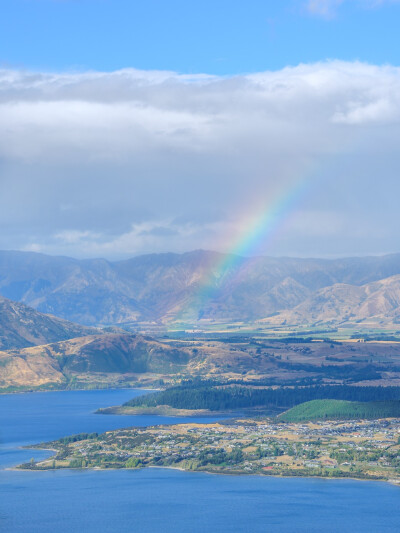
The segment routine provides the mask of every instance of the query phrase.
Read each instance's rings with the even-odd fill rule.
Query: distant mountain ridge
[[[273,317],[265,320],[271,323],[280,324],[287,324],[334,323],[346,321],[361,322],[372,320],[384,322],[390,320],[396,324],[400,324],[400,274],[388,278],[360,286],[356,286],[342,283],[318,290],[297,306],[290,310],[284,311]]]
[[[103,259],[79,260],[66,257],[55,257],[37,253],[0,251],[0,294],[31,306],[43,313],[48,313],[89,326],[143,322],[170,322],[179,319],[194,323],[202,318],[220,321],[261,320],[269,317],[278,322],[294,320],[301,323],[310,320],[315,322],[342,321],[351,315],[364,319],[375,315],[385,320],[384,304],[381,312],[375,313],[374,308],[381,300],[388,303],[388,318],[397,318],[397,296],[389,306],[390,293],[396,284],[394,277],[400,275],[400,254],[372,257],[333,259],[304,259],[259,257],[234,259],[235,267],[227,267],[222,271],[215,265],[231,263],[224,254],[200,250],[181,254],[168,253],[145,255],[122,261],[112,262]],[[329,315],[327,308],[317,303],[323,300],[331,303],[338,311]],[[344,297],[346,313],[340,309]],[[379,281],[377,286],[358,290]],[[339,296],[339,291],[348,293],[348,297]],[[311,307],[322,311],[310,311]]]

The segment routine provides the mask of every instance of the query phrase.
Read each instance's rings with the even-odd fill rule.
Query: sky
[[[173,0],[0,0],[0,249],[14,249],[75,256],[117,259],[153,252],[183,252],[200,248],[253,255],[335,257],[400,252],[398,199],[400,195],[400,1],[392,0],[203,0],[199,2]]]

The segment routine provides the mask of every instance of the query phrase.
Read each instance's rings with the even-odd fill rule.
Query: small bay
[[[0,395],[0,530],[10,533],[65,532],[82,531],[86,533],[131,532],[145,533],[156,532],[280,532],[330,532],[373,533],[400,531],[400,489],[385,483],[344,480],[296,479],[270,478],[258,476],[222,476],[154,468],[136,471],[115,470],[109,471],[62,471],[28,472],[5,469],[34,457],[41,457],[52,452],[36,450],[23,450],[18,447],[81,432],[101,432],[122,427],[177,423],[188,421],[206,422],[217,418],[201,419],[149,416],[94,415],[96,408],[119,404],[146,391],[122,390],[70,391]]]

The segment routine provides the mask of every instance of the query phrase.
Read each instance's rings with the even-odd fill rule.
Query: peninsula
[[[336,420],[285,422],[279,418],[262,418],[244,419],[238,418],[207,424],[189,423],[167,426],[163,425],[144,428],[130,428],[111,431],[101,434],[80,434],[37,445],[36,448],[55,450],[55,455],[47,459],[23,464],[18,468],[38,470],[70,468],[89,469],[164,467],[224,474],[257,474],[279,476],[296,476],[382,480],[400,483],[400,418],[385,418],[373,420]]]

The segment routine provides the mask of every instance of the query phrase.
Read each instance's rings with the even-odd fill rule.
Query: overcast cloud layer
[[[111,73],[92,72],[60,74],[0,70],[0,248],[32,250],[83,257],[118,258],[146,252],[191,250],[197,248],[228,250],[253,214],[270,204],[276,195],[282,195],[303,183],[302,192],[292,200],[290,209],[282,213],[277,231],[252,252],[276,255],[323,256],[351,255],[400,251],[398,235],[399,207],[400,69],[388,66],[381,67],[355,63],[329,62],[225,79],[203,75],[183,76],[170,72],[144,72],[129,69]]]

